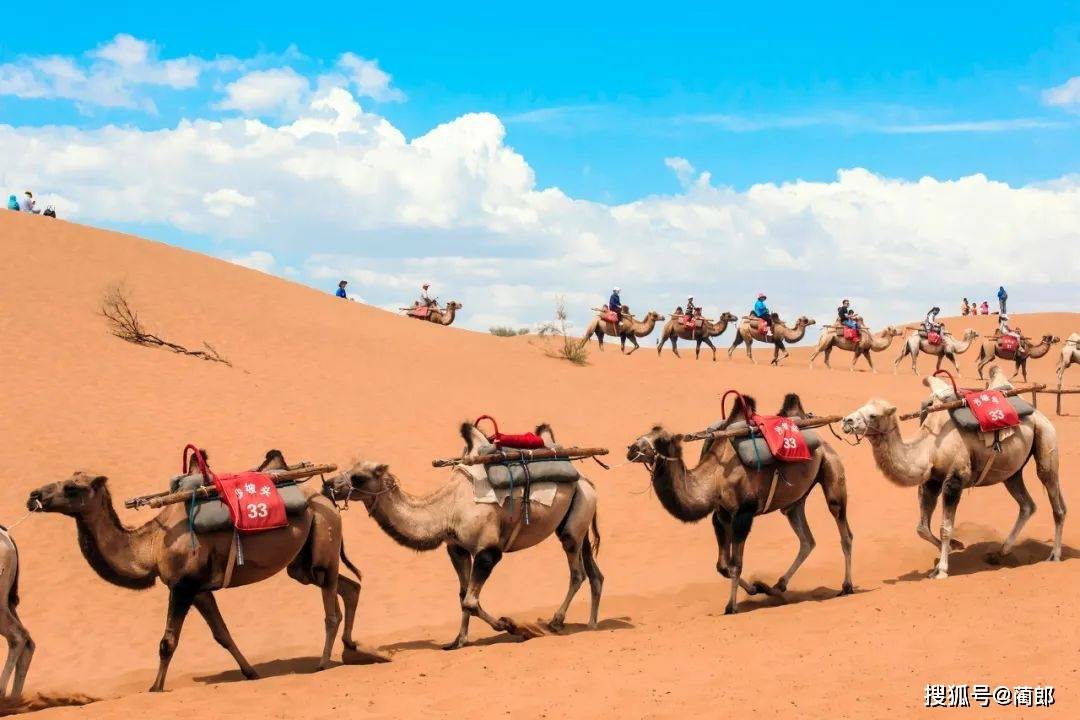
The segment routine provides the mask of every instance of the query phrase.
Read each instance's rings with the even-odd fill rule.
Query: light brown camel
[[[1015,368],[1012,379],[1021,373],[1024,382],[1028,381],[1026,368],[1028,359],[1037,359],[1046,355],[1054,344],[1060,342],[1060,338],[1046,333],[1037,345],[1026,347],[1022,344],[1016,352],[1003,352],[998,346],[999,336],[988,338],[981,343],[977,363],[977,373],[979,378],[983,379],[983,368],[997,358],[1002,360],[1014,362]]]
[[[470,617],[477,616],[496,630],[530,638],[535,633],[505,617],[497,619],[482,608],[478,599],[483,586],[504,553],[528,549],[554,533],[562,543],[570,568],[570,584],[564,600],[548,624],[555,631],[561,630],[571,601],[587,577],[591,588],[590,628],[596,629],[603,577],[593,555],[599,551],[600,539],[597,522],[597,493],[592,483],[583,477],[575,483],[560,483],[550,508],[535,502],[529,505],[530,524],[523,524],[521,498],[503,505],[476,502],[471,470],[458,465],[447,483],[429,495],[417,498],[403,490],[387,465],[360,460],[349,470],[328,482],[325,491],[330,497],[360,499],[379,526],[400,545],[418,551],[431,551],[445,544],[451,561],[458,576],[461,617],[459,633],[444,649],[457,649],[467,644]],[[488,441],[470,422],[461,425],[466,454]],[[554,445],[550,429],[544,424],[536,432]],[[480,466],[472,466],[472,472],[484,473]]]
[[[1072,364],[1076,364],[1080,365],[1080,333],[1072,333],[1066,341],[1062,349],[1057,370],[1059,390],[1063,385],[1065,370]]]
[[[902,330],[889,325],[877,333],[872,333],[866,328],[860,328],[860,338],[858,342],[853,342],[845,338],[841,329],[835,325],[824,328],[817,347],[810,356],[809,363],[812,370],[814,361],[818,355],[823,353],[825,367],[832,369],[829,362],[831,353],[834,349],[838,349],[854,353],[851,369],[853,372],[859,358],[864,356],[873,373],[877,372],[873,365],[871,352],[882,352],[890,347],[894,338],[903,335]]]
[[[1066,509],[1059,482],[1058,449],[1055,427],[1039,410],[1023,419],[1013,433],[1001,440],[1001,453],[995,453],[980,434],[960,431],[946,411],[929,413],[914,438],[906,439],[901,436],[896,407],[883,400],[874,399],[842,420],[843,432],[869,441],[876,463],[888,480],[899,487],[919,487],[920,517],[917,532],[919,536],[939,548],[940,555],[932,576],[938,578],[948,577],[949,551],[962,549],[963,545],[952,538],[957,507],[964,489],[1002,483],[1019,505],[1019,516],[993,561],[1010,553],[1020,532],[1036,508],[1025,487],[1022,472],[1030,458],[1034,457],[1038,476],[1045,488],[1051,503],[1055,526],[1055,536],[1049,560],[1059,562]],[[952,396],[952,387],[941,379],[932,377],[924,380],[938,400]],[[994,365],[990,371],[990,387],[997,390],[1010,387],[1001,369]],[[930,528],[931,516],[940,495],[942,499],[942,521],[939,539]]]
[[[581,341],[581,345],[585,345],[591,337],[595,336],[599,345],[599,349],[603,352],[605,335],[619,338],[621,353],[631,354],[639,348],[637,338],[646,336],[653,332],[656,322],[665,318],[654,311],[649,311],[642,320],[635,319],[629,311],[629,306],[623,306],[623,314],[617,326],[597,315],[590,323]],[[627,339],[634,347],[627,353],[625,347]]]
[[[737,326],[734,341],[728,351],[729,359],[740,344],[745,344],[747,357],[754,363],[751,347],[753,341],[772,344],[774,348],[774,355],[770,364],[778,365],[779,361],[790,356],[784,345],[785,342],[796,343],[802,340],[808,326],[815,324],[815,320],[803,316],[798,318],[794,326],[790,327],[778,319],[774,312],[773,317],[772,336],[768,340],[758,328],[758,318],[750,316],[741,318]],[[783,357],[779,356],[783,351]]]
[[[962,339],[958,340],[950,334],[943,334],[941,345],[931,345],[926,338],[922,337],[919,330],[912,332],[905,341],[900,354],[894,362],[894,375],[900,363],[906,357],[910,355],[913,373],[917,374],[917,357],[920,352],[929,354],[937,357],[935,369],[940,371],[943,359],[948,358],[956,370],[958,378],[962,376],[957,363],[956,356],[965,352],[971,347],[978,334],[974,329],[967,329],[964,334]]]
[[[0,698],[21,696],[29,666],[36,647],[28,631],[19,618],[16,611],[19,601],[18,587],[19,575],[19,554],[14,541],[6,528],[0,525],[0,633],[8,642],[8,654],[0,681]],[[9,681],[12,681],[10,695],[7,691]]]
[[[257,678],[256,672],[237,648],[218,609],[213,592],[223,588],[234,535],[231,530],[199,534],[195,543],[189,530],[186,504],[166,505],[156,516],[137,528],[125,527],[118,518],[105,477],[77,471],[72,477],[31,491],[27,504],[29,510],[67,515],[75,520],[80,549],[93,570],[108,583],[135,590],[151,588],[158,579],[170,589],[166,627],[159,649],[160,665],[151,691],[161,691],[187,613],[193,605],[208,623],[215,640],[230,653],[247,679]],[[228,588],[260,582],[286,569],[292,578],[304,584],[314,584],[321,589],[325,618],[325,640],[318,668],[326,669],[341,620],[337,599],[339,593],[345,604],[344,645],[351,651],[357,647],[351,635],[361,584],[339,574],[339,560],[359,574],[343,553],[340,517],[332,503],[315,489],[300,485],[308,497],[308,509],[289,518],[287,527],[243,536],[244,564],[236,564]],[[259,470],[285,468],[279,452],[271,451]]]
[[[452,325],[456,317],[456,311],[463,307],[461,303],[451,300],[445,307],[440,309],[437,305],[432,306],[429,313],[426,317],[418,317],[411,314],[410,317],[446,326]]]
[[[705,344],[711,349],[714,362],[716,358],[716,349],[710,339],[719,336],[725,332],[730,322],[738,320],[737,316],[724,311],[716,322],[704,318],[703,327],[692,330],[680,321],[682,316],[675,315],[665,324],[657,343],[657,352],[660,357],[665,343],[670,341],[672,351],[678,358],[677,339],[695,342],[695,360],[699,357],[701,345]]]
[[[696,522],[711,514],[719,549],[718,572],[731,580],[730,598],[725,613],[736,612],[736,597],[739,586],[752,595],[762,591],[774,596],[784,593],[792,577],[816,546],[805,517],[805,500],[814,486],[820,484],[839,529],[845,565],[842,595],[853,593],[851,557],[852,537],[846,514],[847,496],[844,469],[838,454],[825,443],[813,451],[810,461],[757,470],[745,467],[729,441],[706,442],[697,467],[687,469],[680,440],[661,427],[656,427],[630,445],[627,452],[627,460],[644,463],[650,472],[653,487],[663,507],[676,518],[687,523]],[[784,514],[800,541],[798,553],[788,569],[772,588],[760,583],[749,584],[741,579],[744,546],[754,518],[776,510]],[[789,393],[779,414],[790,417],[806,416],[798,396]],[[723,425],[746,419],[742,410],[738,408]],[[754,399],[746,397],[750,412],[754,411]],[[774,468],[780,473],[774,486]]]

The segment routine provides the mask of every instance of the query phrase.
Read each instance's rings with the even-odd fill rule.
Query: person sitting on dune
[[[347,281],[342,279],[339,283],[336,293],[336,297],[344,299],[348,299],[346,291]]]
[[[20,201],[20,211],[36,214],[40,213],[40,211],[36,209],[36,203],[31,192],[28,189],[24,194]]]
[[[7,207],[9,210],[16,211],[20,211],[20,207],[18,199],[16,195],[13,194],[9,196]]]

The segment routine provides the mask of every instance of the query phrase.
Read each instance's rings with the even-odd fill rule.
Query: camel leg
[[[1004,482],[1005,486],[1009,493],[1018,504],[1019,508],[1018,516],[1011,531],[997,554],[987,557],[989,561],[993,562],[1009,554],[1012,550],[1018,536],[1036,508],[1035,504],[1025,486],[1021,470]]]
[[[786,349],[783,340],[779,340],[774,344],[775,348],[775,355],[774,353],[775,360],[774,364],[778,364],[779,360],[786,359],[791,355]],[[781,352],[783,353],[783,357],[778,357]]]
[[[940,532],[941,541],[939,559],[935,571],[932,576],[936,579],[943,579],[948,577],[948,561],[951,545],[951,536],[954,529],[956,512],[962,491],[963,483],[958,476],[952,475],[945,480],[942,493],[942,520]]]
[[[22,649],[16,660],[14,678],[11,690],[11,696],[18,697],[22,695],[25,681],[31,661],[35,652],[36,645],[29,633],[19,620],[15,612],[11,611],[23,636]],[[6,682],[0,686],[0,695],[6,687]]]
[[[246,679],[258,679],[258,674],[242,654],[233,640],[220,612],[213,594],[209,592],[202,592],[194,597],[193,603],[208,625],[215,640],[230,653]]]
[[[712,521],[718,546],[719,556],[716,565],[716,569],[721,576],[728,579],[732,578],[731,559],[731,516],[721,515],[721,511],[717,511],[712,514]],[[774,592],[773,589],[760,583],[751,584],[739,578],[740,587],[749,595],[755,595],[761,592],[780,596],[780,592]]]
[[[582,557],[585,571],[590,583],[591,601],[589,625],[590,629],[596,629],[598,622],[598,614],[603,585],[604,577],[596,561],[589,536],[587,534],[582,541]]]
[[[352,635],[355,621],[361,587],[359,583],[343,575],[339,575],[337,591],[341,598],[344,609],[344,627],[342,637],[344,646],[350,650],[356,651],[358,646]]]
[[[1055,532],[1053,548],[1049,560],[1059,562],[1062,558],[1062,537],[1064,521],[1067,511],[1059,480],[1058,455],[1056,432],[1052,425],[1044,419],[1036,428],[1036,432],[1034,453],[1037,475],[1044,486],[1051,504],[1055,525]]]
[[[730,567],[731,577],[731,585],[729,601],[724,614],[734,614],[736,610],[736,604],[737,592],[741,582],[741,575],[745,543],[750,531],[754,517],[755,507],[749,506],[738,510],[732,519],[731,528],[731,563]]]
[[[797,555],[789,568],[774,586],[776,590],[782,592],[786,591],[790,580],[815,548],[815,542],[805,516],[805,496],[782,511],[800,541],[800,546]]]
[[[326,583],[320,587],[323,602],[325,634],[324,646],[318,667],[319,670],[324,670],[330,667],[330,659],[335,641],[342,619],[338,599],[338,580],[337,573],[333,573],[333,577],[328,577]]]
[[[560,538],[567,557],[570,574],[569,586],[563,602],[554,614],[548,625],[553,631],[558,632],[562,630],[565,624],[565,616],[571,602],[586,579],[582,555],[582,543],[579,539],[567,534]]]
[[[479,604],[479,596],[493,569],[501,559],[503,552],[496,547],[490,547],[482,550],[473,557],[473,567],[463,606],[473,615],[480,618],[495,630],[525,636],[510,618],[504,617],[496,619],[484,610]]]
[[[625,347],[625,340],[629,340],[633,346],[633,347],[627,355],[633,354],[640,347],[637,341],[635,336],[632,334],[625,337],[624,342]]]
[[[183,624],[194,600],[194,594],[181,584],[170,589],[165,631],[159,645],[159,669],[155,680],[149,691],[153,692],[162,692],[168,668],[178,643]]]
[[[459,598],[462,608],[459,632],[455,640],[443,647],[447,650],[456,649],[464,646],[467,642],[469,625],[471,614],[464,606],[464,602],[472,570],[472,557],[466,550],[458,546],[448,544],[447,549],[450,559],[459,579]]]
[[[941,480],[936,478],[932,478],[920,486],[918,491],[920,510],[920,518],[916,533],[936,548],[940,548],[942,542],[932,531],[930,524],[933,512],[941,493],[943,484]],[[951,542],[951,551],[963,550],[964,546],[961,542],[954,539]]]
[[[872,359],[872,351],[867,351],[864,355],[871,370],[872,374],[877,374],[877,370],[874,366]]]
[[[14,681],[9,695],[16,698],[21,695],[28,668],[35,649],[35,645],[27,630],[20,621],[14,611],[5,607],[0,613],[0,632],[7,641],[9,651],[0,681],[0,697],[6,697],[9,680],[14,672]]]
[[[673,334],[670,340],[673,354],[678,358],[680,357],[677,347],[677,336]]]
[[[894,360],[894,375],[898,372],[899,365],[904,358],[907,354],[909,350],[907,345],[905,344],[901,349],[900,355]]]
[[[728,348],[728,356],[730,360],[734,351],[743,341],[741,334],[736,330],[732,345]]]
[[[854,592],[852,573],[852,556],[853,536],[847,517],[847,496],[845,479],[842,470],[838,473],[826,474],[822,486],[828,507],[838,527],[845,566],[845,576],[840,595],[848,595]]]
[[[707,336],[698,342],[698,351],[700,351],[700,346],[703,341],[709,348],[712,352],[712,358],[714,363],[716,360],[716,348],[712,342]]]
[[[949,353],[948,355],[944,355],[954,366],[958,378],[962,377],[955,354]],[[938,364],[938,368],[939,370],[942,363],[942,357],[939,357]]]

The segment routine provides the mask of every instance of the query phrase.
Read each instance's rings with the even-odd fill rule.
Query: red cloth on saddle
[[[927,333],[927,341],[929,345],[937,346],[942,344],[942,336],[939,332],[931,331]]]
[[[808,446],[800,430],[793,420],[787,417],[754,415],[753,422],[760,430],[768,446],[774,457],[783,462],[804,462],[810,460],[811,456]]]
[[[857,343],[860,341],[860,331],[856,329],[847,326],[843,326],[843,335],[844,339],[852,342]]]
[[[490,420],[494,428],[494,434],[485,437],[498,448],[525,449],[536,449],[545,447],[544,440],[534,433],[516,434],[503,434],[499,432],[497,422],[491,416],[483,415],[473,423],[478,428],[480,421],[485,419]]]
[[[979,422],[981,431],[990,432],[1019,425],[1020,421],[1016,411],[1002,392],[994,390],[972,390],[963,392],[964,399],[968,407]]]
[[[1015,353],[1019,347],[1019,342],[1018,338],[1012,335],[1005,335],[1000,337],[997,344],[998,346],[998,350],[1004,353]]]
[[[603,312],[602,317],[603,320],[610,323],[615,324],[619,323],[619,316],[612,310],[608,309]]]
[[[408,312],[409,315],[414,317],[421,318],[426,318],[429,316],[431,308],[426,306],[419,306],[411,309]]]
[[[227,506],[236,530],[241,533],[254,533],[284,527],[288,523],[285,507],[272,478],[270,474],[249,471],[233,474],[223,474],[213,476],[215,486],[222,500]]]
[[[769,325],[765,318],[757,318],[758,322],[757,327],[758,332],[763,334],[767,334],[769,329]]]
[[[680,324],[691,329],[696,329],[702,325],[702,318],[697,318],[687,315],[680,316]]]

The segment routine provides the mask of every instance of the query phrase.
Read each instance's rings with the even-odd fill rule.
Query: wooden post
[[[675,436],[682,441],[695,441],[709,439],[718,439],[747,436],[751,433],[751,428],[748,426],[736,429],[709,431],[707,430],[684,434]],[[789,418],[793,423],[801,429],[807,429],[825,426],[842,420],[844,416],[833,415],[829,416],[802,418]]]

